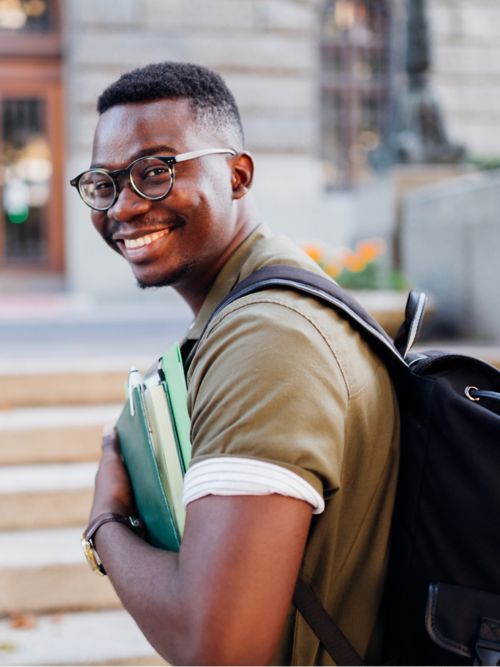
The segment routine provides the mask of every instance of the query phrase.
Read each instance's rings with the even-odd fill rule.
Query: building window
[[[63,263],[62,186],[62,157],[61,80],[60,37],[57,3],[46,0],[0,0],[0,271],[38,269],[61,272]]]
[[[46,262],[49,252],[46,220],[51,195],[52,159],[51,150],[45,129],[46,105],[41,97],[28,98],[5,97],[0,106],[4,167],[3,199],[4,227],[3,260],[5,265],[23,262],[38,264]]]
[[[390,18],[387,3],[383,0],[327,0],[323,7],[321,35],[321,95],[322,155],[327,186],[335,188],[347,188],[366,179],[383,156],[389,118],[389,92]]]
[[[45,0],[0,0],[0,30],[7,31],[38,32],[51,32],[55,26],[55,15],[53,5]]]

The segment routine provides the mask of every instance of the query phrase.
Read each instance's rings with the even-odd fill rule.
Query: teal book
[[[133,368],[129,375],[129,399],[123,408],[116,424],[122,455],[131,483],[138,513],[146,525],[148,541],[155,546],[178,552],[184,527],[185,513],[182,502],[183,477],[189,464],[190,452],[189,417],[187,407],[187,390],[179,348],[176,343],[143,377]]]
[[[175,343],[160,360],[161,369],[166,385],[172,410],[172,413],[178,438],[181,457],[185,473],[189,467],[191,455],[190,426],[190,421],[187,404],[187,389],[181,354],[179,345]]]

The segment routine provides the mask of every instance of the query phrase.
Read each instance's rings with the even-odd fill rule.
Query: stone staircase
[[[123,398],[123,385],[127,369],[106,368],[102,361],[93,369],[42,369],[0,374],[0,665],[165,664],[143,637],[133,621],[123,609],[108,580],[91,572],[81,552],[80,538],[83,527],[87,524],[103,424],[116,420]]]

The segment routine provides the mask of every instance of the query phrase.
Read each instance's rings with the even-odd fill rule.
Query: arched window
[[[57,272],[62,271],[63,259],[61,175],[62,148],[60,27],[58,5],[54,0],[0,0],[0,269],[2,273],[30,269]]]
[[[322,157],[325,167],[326,185],[336,188],[345,188],[363,180],[382,156],[389,118],[389,83],[390,21],[389,10],[385,0],[325,0],[323,7],[321,30],[321,89]]]

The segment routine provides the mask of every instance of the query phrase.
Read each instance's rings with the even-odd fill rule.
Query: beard
[[[139,279],[136,279],[137,286],[142,290],[153,288],[157,288],[175,286],[180,283],[182,283],[186,276],[188,276],[192,269],[192,264],[187,263],[175,271],[151,282],[144,282]]]

